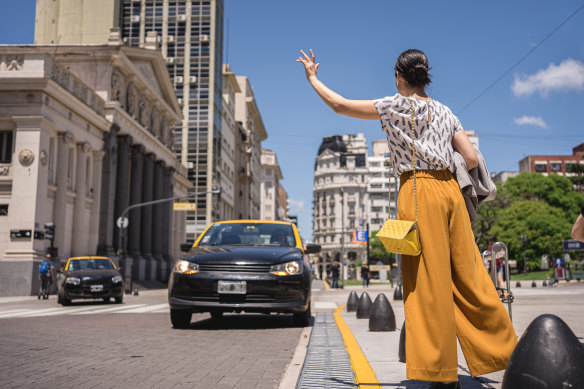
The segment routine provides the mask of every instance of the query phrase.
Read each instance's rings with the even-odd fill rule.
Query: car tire
[[[294,313],[293,318],[293,322],[294,326],[303,327],[307,327],[310,323],[311,313],[310,302],[308,305],[308,309],[305,311],[301,313]]]
[[[192,312],[190,310],[178,309],[171,309],[170,314],[171,322],[174,328],[180,329],[184,329],[189,328],[192,316]]]
[[[71,305],[71,299],[68,299],[63,296],[59,295],[58,299],[60,304],[63,306],[67,306]]]
[[[213,320],[218,320],[222,319],[224,313],[221,311],[211,311],[210,314]]]
[[[110,297],[104,297],[103,300],[105,303],[109,303],[110,301]]]
[[[121,296],[116,296],[115,299],[115,303],[117,304],[121,304],[123,301],[123,294],[119,295]]]

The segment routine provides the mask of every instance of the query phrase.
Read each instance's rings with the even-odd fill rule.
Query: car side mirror
[[[193,243],[191,242],[183,242],[185,243],[181,243],[180,248],[182,252],[189,252],[193,245]]]
[[[316,244],[312,243],[307,243],[306,246],[305,253],[310,254],[315,254],[320,252],[321,250],[321,245]]]

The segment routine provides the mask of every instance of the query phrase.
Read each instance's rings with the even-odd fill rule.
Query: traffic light
[[[50,223],[46,223],[44,224],[45,232],[45,239],[52,239],[54,238],[55,224],[51,222]]]

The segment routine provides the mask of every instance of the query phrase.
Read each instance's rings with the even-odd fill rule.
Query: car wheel
[[[110,297],[104,297],[103,300],[105,303],[109,303],[110,301]]]
[[[119,295],[121,296],[116,296],[115,299],[115,303],[117,304],[121,304],[123,301],[123,294]],[[109,298],[108,299],[109,301]]]
[[[308,309],[305,311],[301,313],[295,313],[293,316],[293,322],[294,326],[298,326],[305,327],[309,325],[310,323],[311,313],[310,302],[308,305]]]
[[[223,316],[223,312],[221,311],[214,311],[210,312],[212,319],[216,320],[220,320]]]
[[[65,306],[69,306],[71,303],[71,299],[68,299],[63,296],[59,296],[61,305]]]
[[[189,310],[170,309],[170,315],[171,321],[174,328],[183,329],[189,328],[191,320],[192,314],[193,313]]]

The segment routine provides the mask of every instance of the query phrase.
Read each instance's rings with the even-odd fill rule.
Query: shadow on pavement
[[[219,319],[207,318],[197,321],[192,321],[189,329],[194,330],[231,330],[235,329],[244,330],[248,329],[252,330],[261,329],[288,328],[293,328],[293,314],[225,314]],[[313,326],[315,317],[311,317],[309,326]],[[197,314],[193,314],[193,319],[196,319]]]

